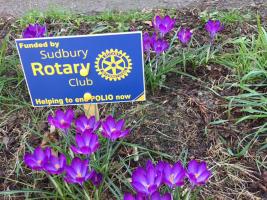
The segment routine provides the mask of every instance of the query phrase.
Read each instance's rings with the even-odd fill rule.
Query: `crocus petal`
[[[127,194],[124,194],[124,200],[135,200],[135,197],[129,193],[125,193]]]
[[[119,130],[121,130],[123,128],[124,124],[125,123],[123,119],[122,119],[118,121],[116,125],[116,129]]]
[[[155,193],[153,192],[157,191],[158,187],[157,185],[153,185],[148,188],[148,193],[149,195]]]
[[[191,173],[196,173],[197,171],[198,166],[198,162],[195,160],[191,160],[188,164],[188,172]]]
[[[152,185],[154,182],[156,174],[155,175],[156,172],[154,168],[151,168],[147,169],[147,181],[149,185]]]
[[[164,194],[161,198],[161,200],[172,200],[172,197],[170,193],[168,193]],[[151,200],[152,200],[152,199],[151,198]]]
[[[206,162],[200,162],[198,168],[197,173],[200,174],[205,171],[207,170],[207,166]]]
[[[124,130],[126,131],[122,131],[120,137],[126,137],[130,132],[130,130],[128,129]]]
[[[76,177],[77,174],[75,170],[70,166],[66,166],[65,169],[65,170],[68,176],[69,175],[71,177]]]
[[[71,176],[66,176],[65,178],[64,176],[64,181],[66,181],[68,183],[75,183],[75,180],[70,177]]]
[[[42,159],[46,156],[45,155],[41,147],[37,147],[34,151],[34,153],[33,153],[36,159]]]
[[[112,116],[108,116],[106,120],[107,123],[109,127],[114,128],[115,128],[116,124],[115,125],[115,121]]]
[[[65,114],[66,118],[71,121],[72,121],[72,120],[74,117],[74,111],[72,109],[68,109]]]
[[[151,200],[161,200],[161,197],[159,192],[154,192],[151,196]]]
[[[104,130],[107,134],[108,135],[109,135],[111,131],[110,132],[110,128],[108,124],[104,122],[102,124],[103,132]]]
[[[199,182],[205,183],[211,175],[211,172],[209,171],[205,171],[201,174],[200,175],[197,179],[198,183]]]
[[[72,145],[70,147],[73,152],[77,154],[81,154],[82,153],[80,149]]]
[[[140,183],[138,182],[133,182],[131,183],[134,189],[139,192],[144,194],[148,194],[148,191],[146,187]]]
[[[54,120],[52,116],[53,115],[48,115],[48,121],[50,125],[54,125]]]
[[[76,142],[76,143],[78,146],[79,147],[85,146],[86,145],[84,139],[84,137],[78,134],[77,134],[75,138]]]

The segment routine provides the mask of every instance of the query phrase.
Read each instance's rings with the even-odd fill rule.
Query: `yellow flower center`
[[[81,178],[82,176],[82,175],[79,171],[76,176],[77,178]]]
[[[38,160],[37,163],[40,165],[42,162],[42,160]]]
[[[144,184],[144,186],[148,189],[150,185],[148,184]]]
[[[112,128],[111,131],[112,132],[116,130],[116,128]]]
[[[60,165],[59,164],[55,164],[55,168],[58,169],[60,168]]]
[[[62,120],[61,118],[60,123],[62,126],[65,122],[65,120],[63,119]]]
[[[169,179],[172,184],[174,184],[174,179],[175,177],[173,173],[172,175],[170,175]]]
[[[195,177],[198,178],[200,175],[201,174],[195,173]]]

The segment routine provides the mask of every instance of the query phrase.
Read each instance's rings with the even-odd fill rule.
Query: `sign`
[[[144,74],[142,32],[130,32],[128,33],[102,34],[96,35],[72,36],[54,37],[23,39],[17,39],[16,43],[24,73],[33,106],[56,106],[95,103],[127,102],[132,101],[145,101],[145,91]]]

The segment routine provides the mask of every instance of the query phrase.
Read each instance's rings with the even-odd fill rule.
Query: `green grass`
[[[224,45],[229,44],[233,46],[233,51],[228,53],[223,54],[217,57],[216,62],[230,68],[234,70],[236,74],[239,81],[243,83],[247,83],[260,80],[265,80],[266,76],[267,56],[267,33],[264,27],[262,27],[259,18],[258,21],[258,34],[247,37],[241,37],[230,40]]]
[[[267,149],[267,142],[265,139],[267,135],[266,133],[267,129],[267,121],[266,123],[267,115],[267,91],[264,91],[267,85],[266,83],[264,84],[258,84],[257,86],[249,85],[238,85],[238,88],[242,89],[242,93],[236,96],[228,97],[230,110],[238,108],[242,112],[242,116],[238,119],[237,118],[236,124],[243,123],[250,121],[255,122],[255,125],[252,125],[251,130],[247,135],[243,136],[243,139],[239,143],[236,152],[238,153],[233,154],[231,150],[231,154],[238,157],[243,156],[247,154],[249,149],[257,145],[258,153],[262,151]]]
[[[233,50],[224,54],[218,55],[214,62],[225,66],[233,70],[234,74],[235,80],[227,84],[239,91],[239,94],[225,98],[229,101],[229,114],[233,110],[240,109],[241,116],[236,119],[236,124],[245,123],[253,123],[250,131],[241,136],[242,138],[234,154],[232,150],[229,150],[230,154],[238,157],[246,155],[250,149],[257,144],[257,149],[262,150],[266,149],[267,141],[263,139],[266,137],[267,101],[267,93],[266,89],[267,83],[267,34],[265,29],[261,24],[258,16],[258,33],[245,37],[245,36],[233,39],[226,43],[233,45]]]

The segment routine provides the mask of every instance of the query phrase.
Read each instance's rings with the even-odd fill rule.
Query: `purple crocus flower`
[[[57,157],[53,155],[50,156],[50,157],[44,165],[44,168],[48,173],[53,174],[59,174],[63,173],[64,170],[66,165],[66,158],[64,154],[61,154]]]
[[[25,153],[24,160],[25,164],[30,168],[34,170],[35,170],[39,171],[44,169],[44,166],[48,159],[50,158],[51,154],[51,148],[47,147],[44,151],[41,147],[37,147],[32,154],[29,153]]]
[[[98,137],[99,136],[89,131],[85,131],[82,135],[78,134],[77,134],[75,138],[77,147],[72,145],[71,148],[72,151],[77,154],[81,154],[90,155],[97,151],[99,149],[100,145]]]
[[[172,200],[172,195],[170,193],[166,193],[162,195],[157,191],[155,192],[151,195],[150,200]]]
[[[212,40],[213,40],[217,33],[218,32],[222,30],[223,28],[223,26],[219,20],[208,20],[208,21],[205,26],[205,28],[209,33]]]
[[[149,52],[153,46],[154,42],[156,39],[156,33],[153,33],[152,37],[151,35],[150,37],[149,33],[145,32],[143,35],[143,50],[147,52]]]
[[[143,50],[149,52],[151,48],[151,39],[149,33],[148,34],[147,32],[143,34]]]
[[[162,173],[159,171],[157,169],[152,163],[150,160],[148,160],[145,169],[141,167],[139,167],[133,172],[132,177],[132,183],[131,183],[133,187],[137,192],[142,194],[149,195],[153,194],[160,186],[162,182]]]
[[[82,133],[87,130],[91,132],[92,132],[96,131],[99,127],[100,126],[100,122],[95,120],[97,119],[94,117],[96,116],[92,116],[88,119],[85,115],[80,116],[75,122],[76,128],[76,129],[78,133]]]
[[[192,33],[190,29],[188,28],[181,28],[181,29],[178,33],[178,38],[182,44],[188,44],[191,39],[192,35]]]
[[[116,139],[125,137],[126,136],[130,133],[130,130],[128,129],[124,129],[124,125],[125,121],[122,119],[116,122],[116,121],[112,116],[108,116],[106,119],[106,121],[102,122],[102,126],[103,130],[102,131],[102,135],[106,138],[110,139],[111,141],[115,141]]]
[[[72,109],[68,109],[65,113],[61,110],[60,109],[56,110],[54,118],[52,115],[49,115],[48,117],[48,121],[49,123],[57,128],[64,130],[66,133],[68,128],[69,129],[71,126],[72,121],[74,117],[74,111]]]
[[[94,170],[92,170],[91,174],[91,178],[90,179],[94,186],[95,185],[97,187],[101,184],[103,179],[103,175],[100,173],[98,173]]]
[[[186,172],[181,163],[182,162],[178,162],[173,165],[166,163],[164,167],[164,176],[163,180],[165,184],[169,186],[171,188],[173,188],[177,186],[182,186],[184,183],[184,179],[186,175]]]
[[[28,27],[25,28],[22,33],[22,37],[25,38],[35,38],[44,37],[46,33],[47,29],[46,31],[46,27],[45,25],[43,26],[37,23],[35,24],[29,24]]]
[[[81,159],[77,157],[72,160],[71,165],[67,166],[65,166],[66,175],[64,179],[66,182],[71,183],[76,183],[81,185],[86,181],[91,178],[91,174],[92,175],[89,171],[88,166],[89,168],[89,161],[87,160],[81,160]]]
[[[168,42],[162,39],[157,39],[159,40],[155,40],[153,43],[153,49],[156,53],[158,55],[162,53],[169,48],[169,46]]]
[[[203,161],[199,162],[195,160],[191,160],[188,164],[187,173],[187,177],[188,175],[189,180],[193,186],[200,185],[204,185],[208,180],[211,175],[211,171],[207,169],[207,165],[205,161]]]
[[[154,28],[160,32],[161,32],[162,36],[163,36],[174,28],[175,23],[175,19],[173,19],[168,15],[163,18],[159,17],[161,16],[156,16],[154,20],[153,19],[153,24]]]

